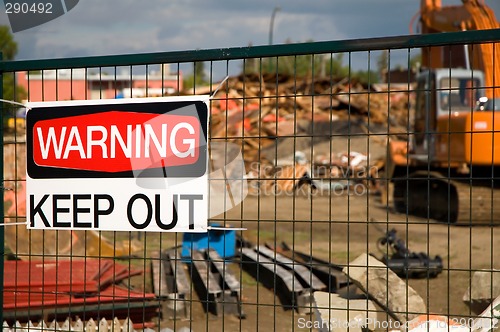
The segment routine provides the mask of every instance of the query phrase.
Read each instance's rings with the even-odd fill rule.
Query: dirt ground
[[[469,286],[472,273],[478,269],[500,269],[500,255],[496,254],[500,245],[500,227],[468,227],[452,226],[437,222],[396,213],[382,202],[383,198],[373,190],[360,190],[356,192],[345,190],[314,192],[307,185],[301,190],[280,195],[251,193],[241,204],[212,220],[226,226],[243,227],[246,231],[238,231],[239,235],[257,245],[264,244],[279,246],[283,241],[295,249],[336,264],[346,265],[363,253],[368,252],[380,257],[376,242],[386,231],[394,228],[410,250],[439,256],[443,259],[444,271],[434,279],[409,279],[408,284],[417,291],[424,300],[430,313],[446,315],[451,317],[474,316],[462,299]],[[206,313],[194,290],[191,295],[189,320],[162,319],[158,321],[160,327],[167,327],[177,330],[185,326],[194,331],[302,331],[300,319],[308,321],[314,317],[300,315],[291,310],[285,311],[276,295],[241,269],[236,261],[227,265],[241,284],[241,298],[246,319],[240,319],[231,315],[215,316]],[[268,159],[285,158],[299,150],[310,156],[327,155],[332,152],[353,151],[369,154],[372,160],[384,156],[385,137],[373,135],[370,139],[365,137],[312,142],[310,138],[298,138],[284,142],[276,149],[263,153]],[[147,245],[139,254],[136,264],[145,266],[146,274],[132,280],[134,286],[151,292],[150,270],[143,258],[149,257],[151,251],[182,244],[182,234],[156,234],[150,235],[114,234],[112,240],[134,240]]]
[[[278,247],[283,241],[295,249],[336,264],[345,265],[365,252],[382,257],[376,242],[385,232],[393,228],[411,251],[425,253],[433,257],[438,255],[443,259],[444,271],[434,279],[409,279],[408,283],[424,300],[430,313],[458,318],[476,316],[462,300],[463,296],[468,289],[473,272],[478,269],[500,269],[500,256],[496,254],[500,245],[500,227],[471,227],[455,226],[397,213],[383,203],[384,199],[372,189],[353,191],[344,190],[313,192],[307,186],[293,193],[279,195],[251,194],[241,204],[215,220],[228,226],[243,227],[248,230],[240,232],[241,236],[255,244],[270,244]],[[241,320],[233,316],[216,317],[204,313],[201,303],[192,302],[192,320],[188,322],[176,321],[164,321],[161,325],[172,327],[188,326],[194,331],[295,331],[308,330],[298,323],[314,319],[309,316],[301,316],[293,311],[285,311],[271,289],[267,289],[233,263],[231,269],[242,284],[242,301],[246,319]],[[385,152],[378,136],[369,140],[365,138],[346,140],[340,139],[308,145],[312,142],[285,144],[290,153],[302,147],[315,146],[308,151],[313,155],[330,151],[355,151],[370,154],[370,158],[383,157]],[[279,150],[279,158],[286,156],[286,151]]]
[[[278,245],[283,241],[298,250],[337,264],[346,265],[365,251],[380,256],[376,243],[383,231],[394,228],[410,250],[427,253],[432,256],[439,255],[443,258],[444,271],[434,279],[409,279],[408,283],[424,300],[430,313],[446,315],[452,317],[475,316],[461,299],[469,287],[470,277],[475,269],[500,269],[500,256],[495,254],[500,244],[500,228],[451,226],[436,222],[394,213],[380,203],[380,197],[375,195],[350,195],[345,193],[340,195],[305,196],[248,196],[243,204],[226,215],[229,225],[248,228],[240,234],[253,243]],[[310,316],[301,316],[292,311],[285,311],[272,291],[257,283],[251,276],[243,272],[235,262],[230,270],[242,281],[242,295],[243,309],[247,319],[241,319],[228,315],[218,317],[204,313],[202,305],[194,294],[191,321],[162,321],[161,326],[175,327],[188,326],[194,331],[301,331],[299,318],[310,320]]]

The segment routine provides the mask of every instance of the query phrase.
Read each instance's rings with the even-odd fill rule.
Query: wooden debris
[[[275,180],[269,180],[267,183],[267,188],[269,192],[273,192],[277,194],[286,194],[293,193],[294,190],[304,182],[308,182],[310,178],[309,175],[310,172],[308,167],[305,165],[294,164],[296,165],[285,166],[277,170],[275,176]]]
[[[407,125],[412,94],[410,86],[396,90],[388,91],[379,85],[375,89],[347,79],[319,78],[314,81],[307,79],[299,81],[293,77],[281,76],[270,79],[256,75],[239,76],[230,78],[213,98],[211,105],[211,138],[223,138],[229,141],[242,141],[245,160],[249,162],[258,160],[256,151],[275,143],[277,137],[295,136],[303,133],[297,123],[302,120],[313,121],[348,121],[360,116],[368,126],[375,124],[386,126],[388,133],[396,133],[407,132]]]

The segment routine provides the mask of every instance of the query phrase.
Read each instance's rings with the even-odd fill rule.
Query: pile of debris
[[[251,190],[257,188],[259,193],[276,195],[283,194],[291,194],[304,184],[310,185],[313,190],[327,193],[331,191],[338,193],[365,194],[369,191],[373,193],[379,191],[379,174],[383,169],[385,165],[384,159],[379,158],[372,160],[365,154],[356,151],[333,153],[328,157],[324,155],[319,155],[310,162],[302,151],[297,151],[294,156],[287,161],[277,160],[273,166],[260,164],[260,169],[252,168],[246,176]]]
[[[333,123],[348,123],[348,127],[359,124],[367,134],[375,127],[383,128],[383,133],[398,134],[407,132],[407,122],[411,95],[409,85],[399,88],[392,86],[390,91],[380,85],[367,86],[353,80],[346,79],[318,78],[312,80],[308,78],[300,79],[284,76],[261,77],[256,75],[230,77],[214,97],[211,107],[211,138],[223,138],[243,146],[245,161],[250,162],[259,160],[259,151],[274,144],[277,137],[291,137],[299,135],[318,135],[318,129],[323,128],[325,135],[335,133],[336,127]],[[199,88],[196,93],[201,93]]]
[[[129,265],[120,264],[110,259],[100,259],[94,258],[76,259],[68,260],[57,260],[5,261],[4,274],[3,303],[3,317],[8,323],[15,320],[24,321],[38,319],[66,319],[68,315],[72,317],[95,317],[112,319],[116,317],[124,319],[128,317],[134,321],[142,321],[147,322],[158,315],[159,305],[154,294],[132,290],[127,286],[125,281],[132,276],[142,274],[143,270],[131,269]],[[125,285],[119,285],[123,281]]]
[[[350,262],[343,270],[353,282],[357,286],[366,294],[372,303],[367,303],[357,300],[349,300],[348,305],[345,300],[331,294],[315,293],[315,299],[318,304],[316,314],[316,318],[319,326],[327,326],[333,319],[339,327],[339,322],[350,327],[349,331],[360,331],[363,329],[378,330],[381,326],[388,330],[415,332],[434,331],[448,331],[452,330],[460,332],[472,331],[483,332],[497,331],[500,323],[500,297],[490,287],[490,294],[495,294],[494,298],[490,296],[488,305],[475,317],[464,317],[456,318],[433,314],[429,313],[425,301],[413,288],[386,265],[371,255],[365,253]],[[370,316],[378,311],[378,307],[390,316],[388,322],[382,322],[377,319],[377,315]],[[327,329],[320,331],[348,331],[347,329]],[[354,325],[346,324],[353,321]]]

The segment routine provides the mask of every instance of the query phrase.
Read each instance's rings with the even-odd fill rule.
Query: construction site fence
[[[0,207],[1,216],[0,307],[4,330],[64,330],[250,331],[413,330],[443,326],[488,331],[497,323],[500,309],[500,230],[496,212],[495,134],[499,127],[481,128],[491,134],[485,141],[486,167],[492,171],[478,179],[489,189],[488,194],[474,190],[474,166],[455,167],[457,153],[449,152],[436,180],[436,164],[429,160],[409,182],[413,166],[408,157],[394,173],[394,141],[408,153],[417,137],[426,137],[429,146],[438,138],[437,133],[416,128],[417,76],[423,71],[421,52],[442,46],[450,64],[458,51],[500,42],[500,29],[362,39],[155,53],[30,60],[0,60],[0,137],[4,202]],[[208,95],[208,233],[81,230],[27,229],[27,217],[40,211],[27,211],[27,161],[34,163],[26,133],[35,129],[26,122],[26,103],[176,96],[186,97],[194,95]],[[470,218],[458,225],[452,214],[455,180],[468,192]],[[60,205],[58,212],[66,224],[77,214],[86,215],[92,206],[72,203]],[[113,189],[96,185],[81,201]],[[448,128],[447,145],[457,144],[454,134],[472,134]],[[472,92],[500,88],[494,84],[468,87]],[[441,91],[453,96],[452,70],[449,66],[449,85]],[[61,169],[48,166],[44,168],[56,179]],[[500,55],[493,52],[490,63],[499,67]],[[468,112],[481,117],[481,110],[471,104]],[[473,216],[478,210],[484,214],[479,226]],[[420,199],[427,210],[412,209]],[[72,193],[72,178],[67,178],[67,193]],[[410,194],[424,185],[421,197]],[[68,154],[82,152],[75,146],[70,146]],[[469,167],[469,177],[457,177]],[[472,143],[464,147],[473,156]],[[422,88],[430,93],[433,87],[428,84]],[[467,67],[472,80],[477,74]],[[447,212],[435,215],[431,209]],[[427,158],[436,151],[428,149]]]

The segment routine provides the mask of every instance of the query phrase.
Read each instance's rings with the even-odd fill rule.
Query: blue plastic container
[[[210,230],[206,233],[184,233],[182,247],[182,257],[187,258],[191,257],[190,250],[201,250],[210,248],[215,249],[222,258],[227,259],[235,256],[236,244],[236,231],[227,229],[229,230]]]

